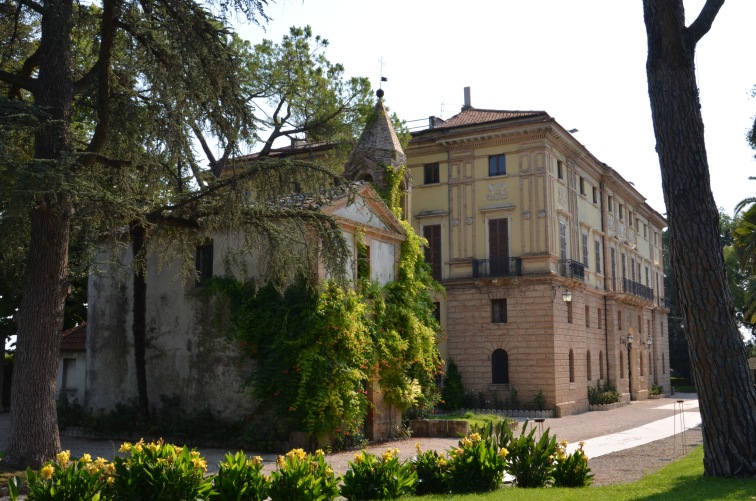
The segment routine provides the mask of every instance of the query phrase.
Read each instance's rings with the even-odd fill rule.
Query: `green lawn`
[[[727,479],[703,477],[703,448],[699,447],[687,456],[634,483],[575,489],[544,488],[540,489],[522,489],[506,487],[494,492],[482,495],[407,497],[406,500],[430,501],[451,500],[458,501],[531,500],[583,500],[588,499],[592,501],[607,500],[615,501],[634,500],[756,500],[756,478],[740,479]]]

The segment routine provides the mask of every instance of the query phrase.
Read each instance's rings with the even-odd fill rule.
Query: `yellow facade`
[[[616,386],[625,399],[644,399],[653,383],[670,390],[660,234],[666,222],[618,172],[598,160],[547,113],[480,110],[466,106],[461,113],[444,122],[435,119],[435,127],[415,133],[405,153],[413,181],[411,222],[420,235],[428,236],[431,247],[426,253],[447,289],[447,298],[439,298],[446,340],[441,354],[458,362],[466,389],[503,403],[517,391],[523,403],[541,391],[550,406],[563,414],[587,410],[587,388],[598,381]],[[569,303],[561,297],[568,291],[573,295]]]

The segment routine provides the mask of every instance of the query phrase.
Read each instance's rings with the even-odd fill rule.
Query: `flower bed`
[[[574,487],[590,485],[592,476],[582,445],[572,454],[566,454],[566,441],[559,443],[546,431],[536,441],[534,428],[525,426],[519,436],[515,436],[508,423],[489,423],[482,428],[469,433],[447,452],[421,451],[418,443],[416,456],[408,461],[399,461],[397,449],[388,449],[381,457],[365,451],[356,454],[344,476],[337,475],[326,461],[325,455],[321,449],[312,454],[298,448],[277,459],[277,468],[269,476],[262,473],[261,458],[247,458],[242,451],[226,455],[217,474],[205,476],[207,464],[197,451],[157,441],[149,442],[123,443],[113,463],[101,458],[93,460],[88,454],[74,460],[66,450],[36,472],[27,468],[28,500],[64,501],[86,499],[179,499],[214,500],[237,499],[260,500],[330,500],[340,495],[350,499],[391,499],[412,494],[486,492],[498,489],[506,472],[515,478],[514,485],[521,487]],[[18,499],[22,481],[16,476],[9,481],[10,500]]]

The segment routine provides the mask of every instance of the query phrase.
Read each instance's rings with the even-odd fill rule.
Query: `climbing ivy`
[[[361,430],[368,409],[367,386],[378,382],[385,401],[395,405],[402,411],[414,406],[432,408],[439,399],[434,379],[442,368],[436,339],[440,328],[434,316],[434,295],[443,293],[441,286],[433,280],[423,255],[423,241],[406,221],[400,220],[406,234],[402,247],[397,279],[382,286],[369,280],[369,267],[362,270],[353,288],[331,280],[313,284],[311,280],[301,277],[282,291],[271,283],[257,289],[253,284],[217,278],[210,289],[227,300],[218,302],[227,306],[231,314],[231,335],[242,351],[253,363],[252,377],[246,382],[261,407],[275,413],[288,429],[303,429],[315,437],[354,433]],[[387,167],[385,178],[388,188],[383,195],[390,208],[397,213],[401,194],[399,188],[404,169]],[[358,251],[367,254],[362,231],[357,231],[355,239]]]

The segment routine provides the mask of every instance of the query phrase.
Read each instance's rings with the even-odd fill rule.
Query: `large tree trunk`
[[[56,382],[65,300],[69,290],[67,275],[69,230],[72,214],[72,202],[65,193],[51,191],[35,196],[32,212],[28,260],[18,317],[17,346],[11,393],[11,422],[9,442],[3,464],[17,467],[40,467],[44,461],[51,459],[60,449],[56,410]],[[66,152],[70,151],[70,119],[72,96],[70,41],[73,23],[73,6],[71,0],[45,1],[41,27],[41,57],[38,76],[39,88],[35,96],[35,104],[49,113],[51,118],[37,134],[35,140],[35,157],[49,162],[36,164],[35,169],[48,169],[50,176],[60,175]]]
[[[750,379],[744,346],[735,320],[733,303],[728,287],[719,236],[718,210],[711,191],[707,156],[704,143],[704,132],[694,66],[695,44],[708,30],[724,0],[708,0],[698,19],[686,29],[682,0],[644,0],[644,13],[648,39],[647,75],[651,106],[669,225],[669,248],[672,267],[676,275],[681,309],[689,335],[689,349],[694,380],[697,388],[703,425],[705,474],[716,476],[748,476],[756,474],[756,394]]]
[[[146,365],[146,290],[147,286],[145,278],[146,256],[144,256],[146,235],[145,227],[139,221],[131,224],[130,230],[134,270],[133,279],[133,311],[132,328],[138,396],[138,406],[141,417],[145,419],[149,419],[149,404],[147,390]]]

